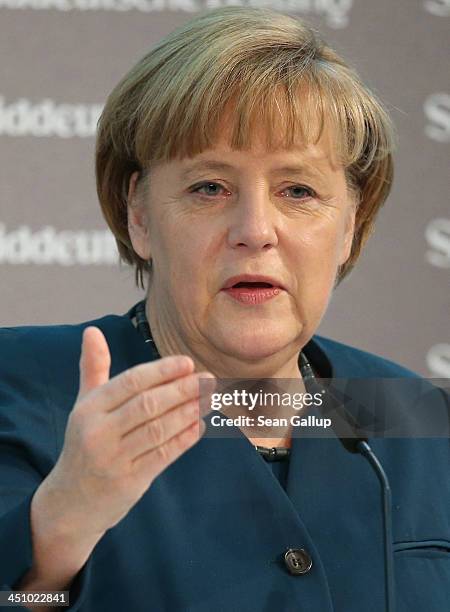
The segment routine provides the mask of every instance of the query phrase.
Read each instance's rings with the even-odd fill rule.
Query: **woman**
[[[236,427],[234,439],[207,437],[199,412],[201,378],[294,379],[306,391],[314,377],[414,377],[413,373],[387,360],[314,335],[335,288],[354,266],[392,181],[392,127],[381,105],[350,68],[301,21],[261,9],[228,8],[204,12],[166,37],[132,68],[110,95],[99,123],[96,156],[98,194],[103,213],[116,238],[121,258],[135,267],[137,283],[147,290],[147,298],[122,316],[112,315],[77,325],[4,329],[1,333],[0,460],[2,494],[0,583],[4,590],[70,590],[70,609],[86,612],[119,611],[342,611],[383,610],[385,598],[382,522],[377,479],[361,457],[347,453],[337,438],[299,439],[289,427],[272,437]],[[388,474],[393,492],[395,573],[398,609],[443,612],[450,583],[449,440],[376,440],[371,442]]]

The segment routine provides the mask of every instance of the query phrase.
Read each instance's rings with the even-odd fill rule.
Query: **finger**
[[[138,456],[155,448],[163,444],[176,435],[200,419],[198,400],[193,399],[166,412],[161,416],[155,419],[147,421],[142,425],[136,428],[122,438],[121,445],[122,451],[127,458],[133,460]]]
[[[92,390],[106,383],[109,379],[111,362],[111,358],[107,342],[103,334],[99,328],[91,326],[83,330],[81,352],[79,366],[80,372],[79,397],[82,397]]]
[[[178,355],[165,357],[154,361],[137,365],[113,377],[105,384],[94,389],[90,395],[89,401],[99,412],[106,412],[114,410],[141,392],[156,386],[192,372],[194,365],[192,359],[186,356]]]
[[[152,473],[158,475],[192,446],[199,441],[206,428],[204,420],[196,421],[158,447],[136,457],[133,461],[135,468],[143,473]]]
[[[124,436],[147,421],[157,418],[165,412],[194,398],[206,399],[212,392],[216,382],[215,377],[210,373],[203,372],[191,374],[162,385],[157,386],[143,392],[126,402],[116,410],[112,412],[112,426]],[[203,410],[202,417],[208,412]]]

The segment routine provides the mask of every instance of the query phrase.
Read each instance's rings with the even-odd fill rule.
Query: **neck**
[[[255,446],[261,446],[267,448],[291,448],[291,436],[292,435],[288,434],[281,438],[255,438],[247,436],[248,440]]]

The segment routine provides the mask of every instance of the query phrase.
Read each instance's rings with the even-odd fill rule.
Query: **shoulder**
[[[350,377],[355,378],[364,377],[368,378],[373,377],[394,378],[421,378],[418,374],[402,365],[376,354],[318,335],[314,335],[310,342],[313,346],[316,352],[321,352],[327,358],[331,365],[334,377]]]
[[[156,354],[144,343],[140,334],[133,324],[131,318],[137,305],[136,303],[129,311],[123,314],[109,314],[78,323],[50,325],[32,325],[0,328],[0,382],[11,376],[15,378],[26,377],[47,381],[49,388],[61,388],[73,390],[77,388],[83,329],[93,325],[101,330],[107,342],[111,357],[110,377],[138,364],[158,358]]]
[[[129,317],[129,312],[122,315],[110,314],[78,323],[50,325],[32,325],[0,328],[0,374],[3,381],[8,377],[8,373],[15,378],[28,373],[57,386],[64,384],[67,388],[78,385],[78,369],[81,352],[82,335],[85,328],[92,326],[98,327],[102,332],[108,344],[112,360],[110,372],[111,376],[144,360],[146,355],[139,352],[139,337]]]
[[[58,338],[63,337],[66,339],[75,338],[82,335],[83,330],[89,326],[95,326],[107,329],[116,321],[122,321],[127,315],[108,314],[101,317],[77,323],[65,324],[31,325],[0,327],[0,339],[4,342],[14,342],[20,340],[25,340],[33,342],[51,342]]]
[[[79,389],[79,366],[83,330],[89,326],[98,327],[105,336],[111,356],[110,377],[148,359],[148,352],[127,314],[121,315],[110,314],[78,323],[57,325],[33,325],[0,328],[0,429],[19,431],[22,437],[38,437],[39,423],[42,431],[40,438],[44,449],[50,428],[56,435],[55,457],[62,444],[67,417],[74,404]]]
[[[3,360],[10,362],[19,357],[33,356],[40,361],[56,358],[63,353],[66,360],[79,355],[83,330],[89,326],[95,326],[111,335],[113,331],[115,319],[122,319],[116,315],[108,315],[104,317],[75,324],[41,325],[32,325],[0,328],[0,343]]]
[[[329,375],[333,380],[333,389],[339,389],[343,394],[336,397],[346,398],[345,409],[368,435],[376,432],[380,437],[421,438],[442,438],[435,446],[443,449],[447,459],[450,448],[448,436],[449,432],[450,396],[447,390],[430,380],[395,362],[378,355],[320,336],[313,336],[313,344],[316,354],[322,353],[324,364],[325,356],[329,363]]]

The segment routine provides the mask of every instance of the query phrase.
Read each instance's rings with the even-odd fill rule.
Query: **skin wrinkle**
[[[148,295],[148,316],[154,339],[161,355],[186,354],[192,357],[197,371],[209,370],[221,378],[300,378],[297,362],[298,353],[316,331],[329,302],[338,268],[349,257],[354,221],[354,204],[346,185],[344,169],[337,165],[327,145],[330,141],[326,133],[318,144],[289,151],[268,152],[258,134],[250,151],[230,150],[226,131],[219,130],[220,138],[213,149],[202,153],[198,158],[213,157],[234,166],[232,174],[202,172],[193,182],[183,182],[180,177],[192,159],[177,159],[155,165],[149,173],[145,201],[136,203],[135,192],[136,172],[131,179],[128,199],[129,230],[134,250],[144,259],[153,258],[153,270]],[[220,291],[227,277],[246,272],[272,275],[284,282],[288,288],[280,296],[256,307],[242,306]],[[279,165],[303,164],[307,161],[320,171],[327,184],[326,194],[322,195],[318,178],[308,181],[299,177],[280,174],[269,179],[270,171]],[[287,188],[304,184],[319,192],[319,197],[300,203]],[[223,186],[212,195],[189,193],[189,188],[202,181],[214,181]]]
[[[201,159],[190,165],[180,175],[180,180],[182,181],[187,180],[197,172],[209,170],[226,171],[235,172],[236,168],[231,165],[218,160],[206,159],[201,158]],[[313,176],[317,174],[325,177],[326,173],[318,167],[313,168],[309,167],[305,163],[305,166],[286,166],[279,168],[274,168],[269,171],[269,174],[277,175],[276,174],[296,173],[300,175],[309,173]]]

